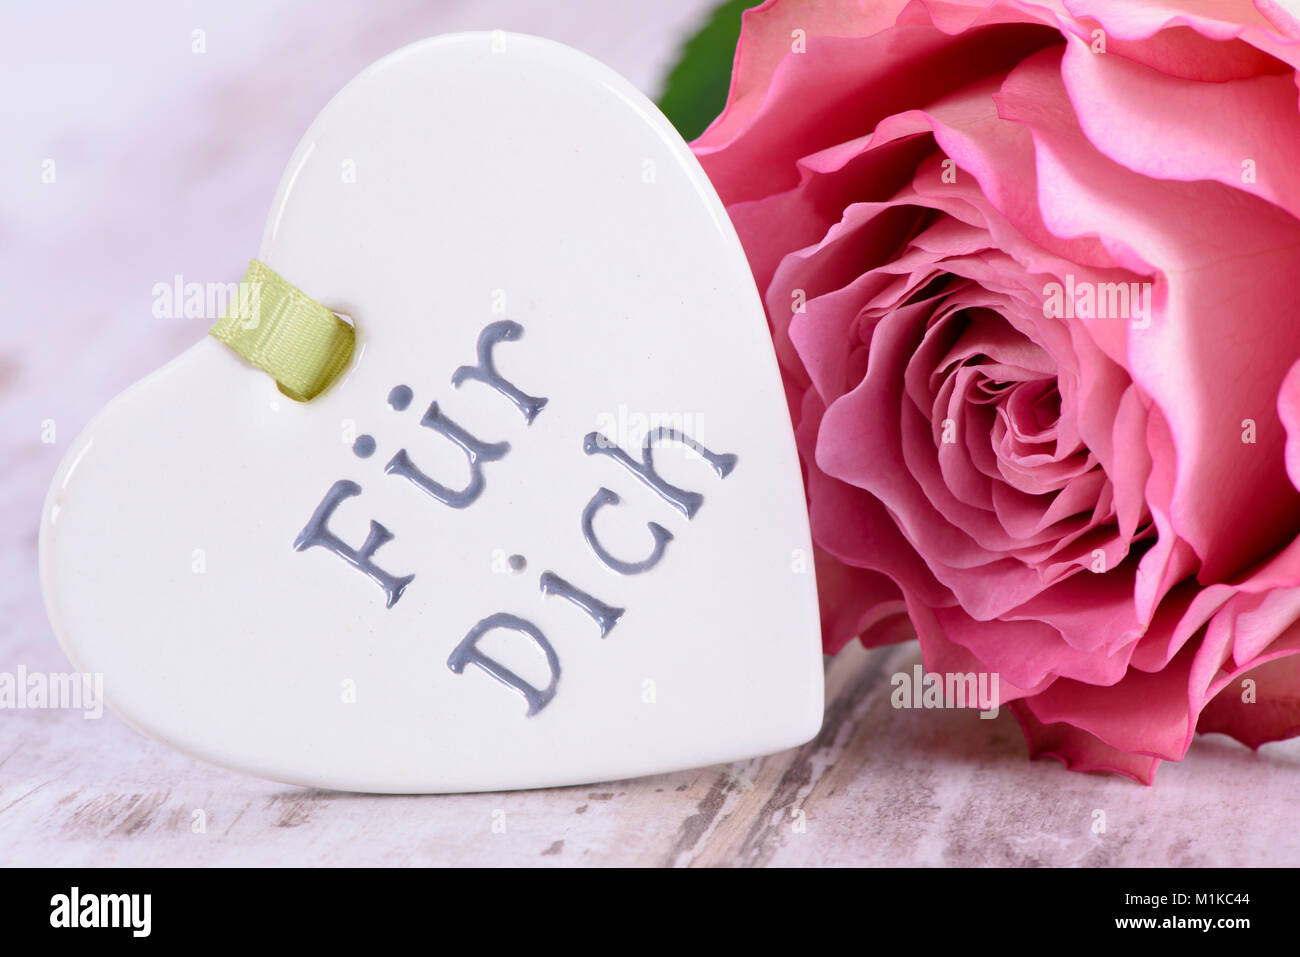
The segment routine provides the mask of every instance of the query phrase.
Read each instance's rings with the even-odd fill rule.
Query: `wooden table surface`
[[[96,721],[63,711],[0,711],[0,864],[623,865],[1228,865],[1300,863],[1295,817],[1300,789],[1300,741],[1266,746],[1258,755],[1220,736],[1197,740],[1185,763],[1163,766],[1152,789],[1121,778],[1070,773],[1052,761],[1030,762],[1011,714],[986,722],[970,711],[894,711],[889,702],[889,676],[920,660],[915,643],[871,652],[851,647],[829,667],[827,717],[820,737],[801,748],[758,760],[637,780],[551,790],[452,796],[382,797],[312,791],[251,779],[201,764],[142,737],[109,714]],[[446,30],[497,27],[544,34],[588,50],[652,93],[676,45],[710,0],[537,3],[509,0],[377,3],[322,8],[297,0],[245,6],[148,0],[123,13],[89,2],[75,18],[33,3],[22,7],[0,92],[8,137],[0,158],[1,285],[7,317],[0,330],[0,672],[67,670],[42,611],[35,567],[36,529],[42,495],[67,443],[109,397],[203,335],[207,320],[156,319],[150,314],[152,287],[179,274],[202,282],[236,280],[255,249],[282,165],[313,115],[333,92],[368,62],[405,43]],[[57,160],[57,183],[39,180],[45,159]],[[206,29],[206,53],[192,53],[191,34]],[[50,422],[58,437],[41,441]]]
[[[594,866],[1016,865],[1243,865],[1300,863],[1300,838],[1293,823],[1300,767],[1300,741],[1270,747],[1257,754],[1218,736],[1198,740],[1186,762],[1163,767],[1152,789],[1123,778],[1067,772],[1054,761],[1027,761],[1019,730],[1008,712],[988,722],[972,712],[893,710],[887,677],[919,660],[914,644],[868,652],[855,646],[836,658],[829,670],[827,718],[820,737],[799,749],[740,763],[641,779],[546,790],[443,796],[372,796],[310,790],[251,779],[204,765],[142,737],[109,714],[98,721],[59,711],[10,712],[0,719],[0,863],[48,865],[452,865]],[[1097,833],[1098,810],[1105,814],[1105,833]]]

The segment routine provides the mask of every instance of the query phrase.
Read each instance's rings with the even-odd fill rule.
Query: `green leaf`
[[[758,5],[758,0],[728,0],[716,8],[703,28],[685,44],[677,62],[668,75],[658,105],[686,140],[694,140],[722,110],[726,102],[735,52],[740,33],[742,12],[747,8]]]

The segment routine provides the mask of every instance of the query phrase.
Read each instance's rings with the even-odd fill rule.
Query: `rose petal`
[[[1198,733],[1225,733],[1255,750],[1265,743],[1300,736],[1300,654],[1291,653],[1268,661],[1243,673],[1224,686],[1202,711],[1197,724]],[[1254,683],[1248,693],[1244,683],[1246,678]]]
[[[1081,40],[1070,41],[1061,65],[1062,76],[1083,133],[1100,152],[1133,171],[1160,180],[1213,180],[1255,195],[1295,214],[1300,213],[1300,180],[1293,175],[1295,157],[1300,151],[1300,118],[1295,75],[1258,75],[1217,83],[1195,82],[1172,77],[1123,57],[1094,54]],[[1215,118],[1213,125],[1204,121],[1209,115]]]
[[[1057,759],[1069,769],[1082,772],[1102,771],[1124,775],[1144,784],[1151,785],[1161,761],[1158,757],[1145,754],[1127,752],[1109,745],[1092,735],[1066,723],[1043,723],[1029,710],[1024,700],[1011,703],[1012,712],[1018,720],[1030,750],[1031,758],[1051,757]]]
[[[1201,582],[1222,580],[1265,557],[1296,537],[1300,498],[1281,469],[1283,432],[1275,408],[1277,391],[1291,358],[1274,344],[1275,317],[1292,307],[1292,268],[1300,242],[1300,222],[1268,203],[1215,182],[1155,183],[1116,164],[1090,145],[1069,111],[1043,107],[1065,91],[1059,73],[1059,57],[1051,52],[1034,56],[1011,74],[997,100],[1004,115],[1031,128],[1038,153],[1040,204],[1049,227],[1065,236],[1099,234],[1124,258],[1120,245],[1157,267],[1167,283],[1164,309],[1158,308],[1148,328],[1129,332],[1129,358],[1134,380],[1155,399],[1169,424],[1179,463],[1169,512],[1173,530],[1197,552]],[[1241,441],[1246,419],[1255,422],[1255,443]],[[1091,327],[1116,320],[1081,320]],[[1205,383],[1224,383],[1222,390],[1205,389]]]

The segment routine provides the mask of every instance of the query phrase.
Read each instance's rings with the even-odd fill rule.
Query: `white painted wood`
[[[285,787],[235,775],[184,757],[135,733],[110,716],[96,723],[67,712],[10,713],[0,718],[0,861],[6,864],[147,865],[260,865],[791,866],[858,865],[1006,866],[1297,865],[1300,842],[1292,825],[1300,741],[1265,747],[1257,754],[1218,736],[1198,739],[1185,763],[1163,766],[1152,789],[1118,777],[1068,773],[1053,761],[1027,762],[1019,730],[1008,713],[986,722],[971,711],[894,711],[888,701],[888,676],[920,660],[914,645],[867,652],[854,646],[837,658],[828,678],[828,721],[821,737],[801,748],[758,760],[631,781],[550,790],[443,796],[371,796]],[[1106,833],[1093,833],[1096,809],[1106,812]],[[194,831],[201,810],[206,831]]]

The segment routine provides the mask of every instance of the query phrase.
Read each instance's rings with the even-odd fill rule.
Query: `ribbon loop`
[[[297,401],[309,401],[327,388],[348,364],[355,344],[355,329],[258,260],[252,259],[249,264],[234,302],[230,303],[224,316],[209,330],[210,334],[255,366],[273,376],[284,394]]]

